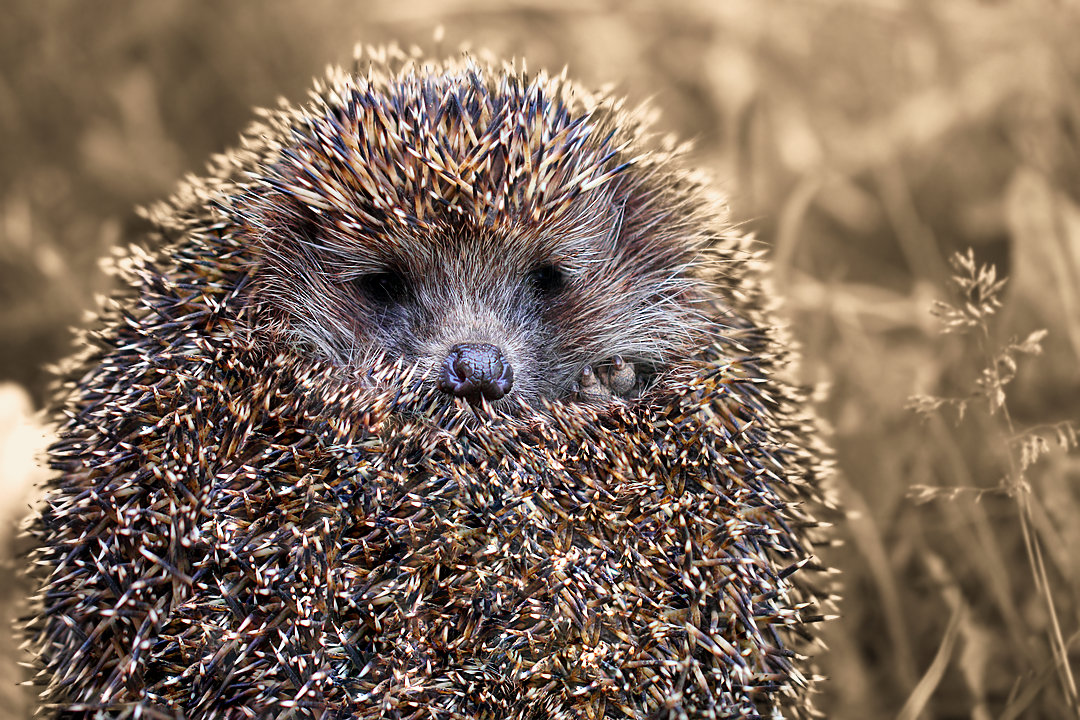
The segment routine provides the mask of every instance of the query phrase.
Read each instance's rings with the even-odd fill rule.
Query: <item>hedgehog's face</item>
[[[484,232],[444,227],[419,237],[413,235],[382,244],[382,257],[356,267],[357,276],[343,288],[347,303],[353,307],[355,344],[420,366],[425,377],[449,394],[477,402],[494,402],[510,395],[533,401],[537,396],[562,397],[568,389],[559,360],[563,344],[556,317],[571,299],[571,278],[564,260],[545,247],[524,253],[525,242]]]
[[[426,228],[426,233],[405,228],[378,238],[329,239],[317,222],[282,232],[262,269],[261,290],[276,321],[271,325],[311,352],[347,368],[363,368],[379,356],[418,365],[423,378],[453,396],[505,405],[513,398],[534,404],[539,398],[601,402],[637,394],[694,332],[696,319],[694,282],[678,252],[658,253],[651,243],[628,234],[624,206],[587,205],[590,215],[578,217],[576,227],[523,226],[493,230],[450,220]]]
[[[636,118],[611,106],[589,110],[567,101],[569,87],[542,77],[525,86],[513,74],[484,79],[477,71],[404,77],[377,87],[350,75],[328,90],[312,111],[281,114],[265,132],[280,142],[239,212],[239,224],[263,246],[256,286],[267,330],[347,368],[363,368],[379,356],[419,365],[425,379],[453,396],[508,404],[503,398],[601,401],[634,394],[703,331],[695,282],[695,254],[709,232],[695,184],[654,157],[647,170],[635,165]]]
[[[630,396],[663,364],[671,350],[687,335],[690,319],[688,282],[679,280],[683,267],[645,267],[641,258],[628,257],[620,242],[617,213],[591,219],[587,232],[549,234],[543,226],[497,231],[466,227],[443,227],[427,236],[395,239],[381,244],[382,262],[357,268],[357,274],[342,289],[352,314],[355,345],[421,364],[425,376],[447,393],[478,402],[482,397],[491,403],[512,395],[531,403],[538,398],[601,400],[611,394]]]

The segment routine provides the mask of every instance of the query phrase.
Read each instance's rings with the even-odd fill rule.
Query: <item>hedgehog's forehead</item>
[[[432,76],[409,76],[378,85],[357,78],[324,91],[313,106],[297,112],[272,178],[273,184],[316,212],[345,217],[362,226],[381,226],[389,222],[423,225],[435,217],[456,215],[489,225],[523,220],[533,223],[557,218],[573,206],[580,196],[606,184],[627,166],[627,140],[613,122],[614,106],[588,109],[568,96],[567,86],[542,78],[529,82],[507,73],[488,80],[473,70]]]
[[[464,217],[449,217],[422,223],[388,223],[375,230],[324,226],[316,240],[317,252],[328,260],[329,264],[345,274],[369,272],[377,268],[394,268],[416,278],[427,278],[436,284],[460,281],[484,282],[544,265],[554,264],[573,272],[580,272],[613,252],[617,222],[608,209],[594,208],[589,213],[573,212],[561,218],[566,222],[516,223],[509,221],[491,227]]]

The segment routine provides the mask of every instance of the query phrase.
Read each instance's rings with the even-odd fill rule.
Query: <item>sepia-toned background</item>
[[[805,352],[802,380],[828,385],[821,409],[833,428],[846,520],[838,530],[846,542],[825,559],[843,572],[842,617],[825,628],[823,710],[835,718],[1056,718],[1077,717],[1075,679],[1080,673],[1080,453],[1070,429],[1080,428],[1080,12],[1053,0],[688,0],[676,2],[436,0],[225,3],[179,0],[76,3],[7,0],[0,30],[0,336],[0,608],[14,616],[27,590],[19,580],[16,527],[43,472],[32,462],[47,438],[35,414],[47,397],[45,366],[70,351],[68,330],[109,286],[96,263],[116,243],[137,241],[145,228],[133,209],[168,194],[180,177],[231,145],[258,106],[301,97],[325,64],[350,61],[355,42],[417,44],[430,54],[455,53],[462,43],[557,72],[564,66],[587,85],[608,85],[659,110],[658,127],[694,141],[693,159],[728,189],[736,219],[758,235],[775,259],[776,284]],[[958,301],[950,276],[979,271],[949,266],[950,255],[969,250],[1007,279],[997,308]],[[0,628],[0,718],[25,718],[31,709],[14,638],[4,623]],[[935,299],[957,304],[954,315],[930,314]],[[956,318],[972,320],[967,332],[940,334]]]

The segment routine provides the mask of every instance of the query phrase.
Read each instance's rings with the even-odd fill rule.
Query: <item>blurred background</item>
[[[1077,716],[1076,677],[1080,672],[1080,456],[1071,430],[1080,427],[1080,12],[1075,4],[1048,0],[681,0],[677,2],[436,0],[225,3],[189,0],[72,3],[7,0],[0,41],[0,414],[1,606],[9,616],[21,613],[17,526],[43,473],[32,461],[47,441],[38,411],[47,400],[47,366],[70,351],[69,329],[109,286],[96,262],[113,245],[138,239],[146,228],[133,209],[167,195],[184,173],[199,172],[210,154],[230,147],[257,107],[300,98],[328,62],[350,62],[355,42],[416,44],[432,55],[454,53],[462,43],[575,77],[590,87],[612,83],[620,93],[660,108],[659,127],[695,141],[692,159],[727,188],[736,220],[759,237],[774,257],[776,284],[806,355],[801,380],[828,385],[821,408],[833,429],[846,520],[838,529],[846,542],[825,559],[843,572],[842,618],[826,626],[821,708],[835,718],[1064,718]],[[976,265],[991,264],[1009,281],[996,295],[1001,309],[957,300],[950,255],[971,248]],[[0,624],[0,718],[26,718],[30,705],[13,636]],[[943,321],[929,312],[935,299],[954,302],[971,331],[941,335]]]

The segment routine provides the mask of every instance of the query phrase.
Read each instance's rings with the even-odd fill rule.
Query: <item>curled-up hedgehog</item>
[[[32,527],[39,607],[26,627],[46,715],[57,717],[508,719],[812,717],[814,624],[830,609],[830,582],[812,555],[824,532],[826,457],[806,395],[783,378],[793,353],[774,316],[764,257],[733,227],[708,183],[683,167],[680,151],[652,136],[642,113],[566,80],[464,57],[435,64],[392,51],[372,51],[351,71],[333,70],[303,105],[265,111],[232,151],[147,214],[157,230],[145,245],[118,253],[112,266],[122,282],[63,374],[60,437],[49,451],[53,476]]]

